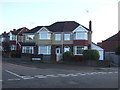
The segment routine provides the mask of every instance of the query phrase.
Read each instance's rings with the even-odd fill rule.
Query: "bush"
[[[74,57],[73,55],[73,60],[77,62],[82,61],[84,60],[84,56],[76,55]]]
[[[15,51],[11,51],[10,53],[10,57],[15,58],[20,58],[21,56],[21,52]]]
[[[119,45],[116,49],[115,53],[116,55],[120,55],[120,47]]]
[[[74,55],[73,56],[73,52],[69,51],[68,51],[64,53],[63,54],[63,60],[71,60]]]
[[[92,50],[88,49],[90,50],[85,50],[84,49],[83,54],[85,58],[85,59],[90,60],[99,60],[100,56],[98,51],[96,50],[94,50],[90,49]]]

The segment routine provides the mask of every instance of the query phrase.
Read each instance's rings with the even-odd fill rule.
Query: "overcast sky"
[[[0,33],[4,32],[4,31],[8,32],[13,29],[17,29],[22,27],[26,27],[30,29],[35,27],[38,26],[44,26],[52,24],[55,22],[60,21],[75,21],[83,25],[88,28],[88,24],[90,19],[92,22],[92,28],[93,32],[92,37],[92,41],[96,43],[106,39],[111,36],[117,33],[118,31],[118,1],[120,0],[1,0],[0,3]]]

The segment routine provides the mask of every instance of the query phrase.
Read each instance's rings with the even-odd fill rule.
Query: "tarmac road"
[[[2,80],[0,80],[1,83],[2,81],[2,87],[5,88],[118,88],[118,69],[117,67],[111,68],[87,67],[71,65],[57,64],[44,64],[40,63],[41,67],[34,67],[35,64],[30,67],[31,66],[25,65],[27,66],[18,64],[20,65],[13,63],[15,64],[5,61],[3,61],[2,66]],[[37,63],[36,65],[38,65]]]

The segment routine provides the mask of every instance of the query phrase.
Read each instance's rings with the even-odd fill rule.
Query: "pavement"
[[[118,88],[118,68],[114,67],[110,68],[98,67],[82,66],[76,65],[60,64],[54,63],[45,63],[33,62],[27,61],[27,62],[19,60],[18,61],[14,59],[3,58],[2,69],[2,80],[0,80],[2,83],[3,88]]]

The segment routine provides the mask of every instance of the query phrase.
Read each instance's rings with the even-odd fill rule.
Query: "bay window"
[[[42,54],[51,54],[51,46],[39,46],[39,52],[37,53]]]
[[[87,40],[88,39],[87,32],[76,32],[75,35],[74,39],[75,38],[77,40]]]
[[[24,53],[33,54],[34,52],[34,47],[32,46],[23,46],[22,49],[22,53]]]
[[[44,39],[42,40],[46,39],[50,39],[51,35],[50,33],[46,31],[43,31],[39,33],[39,37],[41,40]]]
[[[82,55],[84,50],[87,49],[87,46],[74,46],[74,54],[77,55]]]

